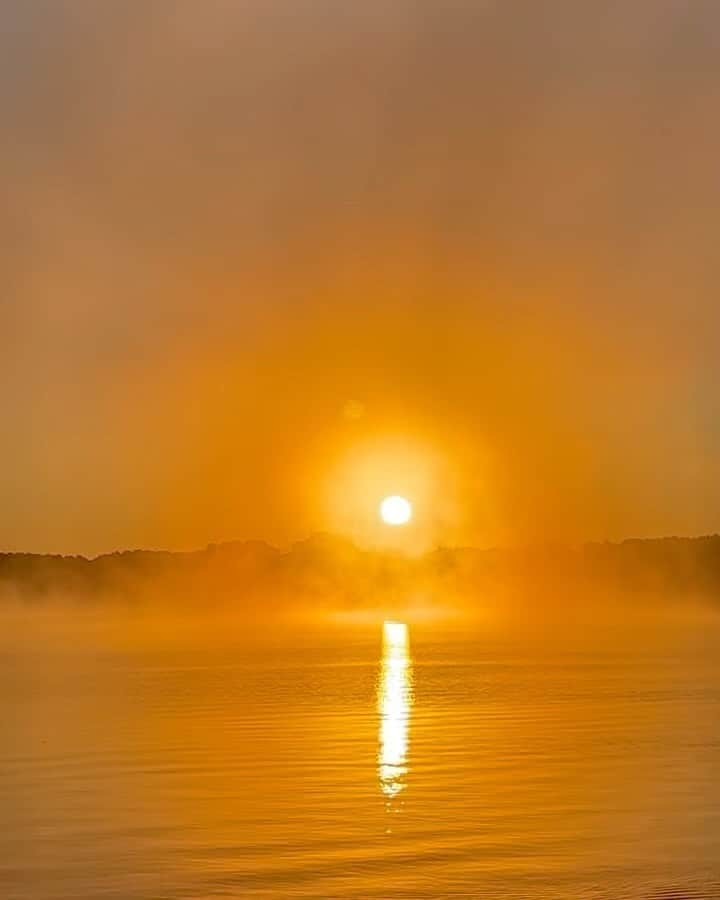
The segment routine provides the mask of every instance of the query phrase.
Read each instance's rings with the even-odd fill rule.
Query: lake
[[[720,898],[720,660],[716,633],[700,627],[670,630],[660,640],[622,641],[609,631],[605,639],[555,641],[551,634],[520,639],[475,631],[440,637],[431,626],[380,625],[250,636],[241,626],[218,641],[162,645],[43,648],[27,639],[6,642],[0,661],[3,737],[0,746],[0,896],[5,900],[177,900],[181,898],[480,898],[526,900],[533,898]]]

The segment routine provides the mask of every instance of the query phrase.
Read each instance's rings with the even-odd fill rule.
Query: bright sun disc
[[[412,507],[409,501],[401,496],[394,495],[385,498],[380,505],[380,516],[383,522],[389,525],[396,526],[403,525],[410,521],[412,514]]]

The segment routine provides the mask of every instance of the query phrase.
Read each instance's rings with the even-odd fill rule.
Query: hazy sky
[[[190,547],[225,539],[255,537],[284,542],[321,528],[369,537],[363,517],[386,488],[418,492],[427,540],[487,544],[551,537],[578,539],[720,530],[720,252],[720,9],[714,0],[415,0],[152,0],[16,0],[0,12],[0,158],[3,173],[0,212],[0,549],[95,553],[128,546]]]

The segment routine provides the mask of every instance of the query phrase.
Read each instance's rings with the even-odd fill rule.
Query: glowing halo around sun
[[[379,513],[380,517],[385,524],[392,526],[399,526],[407,524],[412,519],[412,504],[405,498],[398,495],[394,495],[384,498],[380,504]]]

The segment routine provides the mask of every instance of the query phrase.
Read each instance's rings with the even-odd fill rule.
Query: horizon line
[[[261,545],[282,555],[288,555],[298,546],[319,538],[329,538],[348,545],[362,553],[388,555],[410,559],[423,558],[439,551],[474,551],[482,553],[524,551],[554,548],[572,550],[595,546],[620,546],[632,543],[678,541],[692,542],[720,538],[720,532],[705,533],[692,535],[670,534],[655,536],[631,536],[615,539],[588,539],[576,541],[549,540],[512,544],[481,546],[466,544],[451,545],[439,544],[421,553],[413,554],[395,548],[363,547],[351,538],[325,531],[317,531],[282,546],[261,538],[243,538],[215,541],[190,549],[172,549],[161,547],[128,547],[105,551],[95,554],[24,550],[0,550],[0,557],[11,556],[30,556],[69,559],[82,559],[89,562],[107,557],[142,553],[175,555],[179,556],[205,553],[215,548],[237,545]]]

